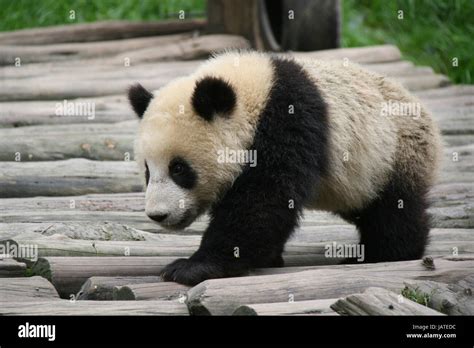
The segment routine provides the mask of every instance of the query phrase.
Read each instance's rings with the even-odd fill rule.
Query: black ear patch
[[[227,82],[219,78],[213,77],[205,77],[197,82],[192,97],[192,104],[197,114],[210,122],[216,114],[220,114],[226,116],[235,108],[237,97],[231,85]]]
[[[147,90],[143,86],[139,84],[134,84],[136,85],[131,86],[128,92],[128,97],[130,102],[133,109],[136,113],[139,118],[142,118],[144,113],[146,110],[150,102],[154,95]]]

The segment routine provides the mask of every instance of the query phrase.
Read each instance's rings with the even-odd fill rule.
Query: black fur
[[[197,82],[192,97],[192,104],[197,114],[206,120],[211,121],[216,114],[223,116],[228,116],[235,106],[237,98],[232,86],[227,82],[219,78],[213,77],[206,77]]]
[[[207,279],[246,274],[249,269],[256,267],[283,266],[283,260],[281,256],[285,243],[297,224],[303,205],[313,193],[309,188],[316,187],[320,178],[327,170],[327,149],[328,129],[326,105],[314,84],[298,64],[290,60],[275,59],[273,62],[275,70],[275,81],[265,108],[262,113],[251,149],[257,151],[258,163],[256,167],[245,166],[242,173],[222,199],[212,207],[210,224],[204,234],[199,250],[190,258],[178,260],[166,267],[162,273],[163,279],[193,285]],[[289,114],[290,105],[294,106],[294,114]]]
[[[144,113],[146,110],[150,102],[154,95],[148,91],[142,86],[140,84],[136,84],[129,88],[128,97],[132,107],[139,118],[142,118]]]
[[[176,157],[170,162],[169,166],[169,170],[170,176],[175,183],[179,186],[186,189],[192,189],[196,184],[198,178],[197,174],[193,169],[188,163],[187,161],[180,157]],[[179,167],[178,166],[182,169],[179,172],[174,169]]]
[[[150,177],[149,167],[148,166],[146,162],[145,163],[145,175],[146,185],[148,185]]]
[[[402,177],[402,168],[395,168],[392,178],[378,197],[363,210],[340,214],[343,218],[356,225],[361,236],[360,243],[364,245],[365,257],[364,262],[375,262],[409,260],[422,258],[428,240],[429,228],[429,217],[426,211],[428,205],[426,197],[428,190],[422,179],[415,180]],[[349,264],[356,261],[348,259]]]

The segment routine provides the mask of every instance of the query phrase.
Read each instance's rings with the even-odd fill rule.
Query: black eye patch
[[[185,189],[192,189],[196,185],[197,179],[197,174],[192,168],[187,161],[180,157],[175,157],[169,164],[169,174],[173,181],[179,186]]]
[[[146,162],[145,163],[145,173],[146,185],[148,185],[150,177],[150,174],[148,166]]]

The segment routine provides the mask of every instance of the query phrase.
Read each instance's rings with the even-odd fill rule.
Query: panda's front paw
[[[183,284],[192,286],[208,279],[221,278],[229,276],[224,267],[214,263],[206,261],[199,261],[188,259],[178,259],[165,267],[160,274],[163,280],[168,281],[172,281]]]

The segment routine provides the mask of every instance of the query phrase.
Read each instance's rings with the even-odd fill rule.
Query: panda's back
[[[439,132],[431,117],[418,100],[398,84],[378,74],[369,72],[356,65],[339,62],[301,62],[321,94],[327,106],[327,118],[329,125],[329,169],[317,191],[317,195],[308,206],[314,208],[340,212],[361,209],[375,199],[389,182],[395,171],[409,180],[429,186],[433,182],[439,160],[440,146]],[[420,113],[411,115],[394,115],[390,112],[402,105]]]

